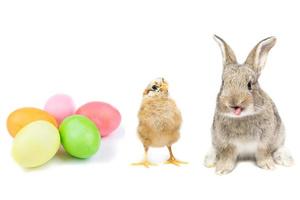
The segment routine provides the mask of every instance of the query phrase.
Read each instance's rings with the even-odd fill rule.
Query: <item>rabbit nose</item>
[[[239,106],[231,106],[229,107],[235,110],[240,109],[243,107]]]
[[[231,100],[229,102],[228,107],[233,108],[235,108],[240,107],[240,103],[238,99],[236,98],[231,98]]]

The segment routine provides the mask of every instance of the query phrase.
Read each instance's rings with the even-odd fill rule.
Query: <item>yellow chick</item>
[[[180,128],[182,121],[181,113],[177,107],[175,101],[169,97],[168,87],[168,83],[162,78],[157,78],[150,83],[145,90],[143,94],[143,98],[141,106],[138,115],[139,121],[138,130],[137,130],[139,138],[143,144],[145,153],[144,160],[138,163],[134,163],[133,165],[141,165],[147,167],[155,165],[149,161],[147,156],[149,147],[167,147],[169,151],[170,157],[166,162],[166,164],[173,164],[177,166],[181,164],[185,164],[185,162],[180,161],[175,158],[172,152],[172,145],[179,139],[180,135]]]

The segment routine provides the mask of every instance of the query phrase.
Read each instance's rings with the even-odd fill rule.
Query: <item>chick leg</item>
[[[169,149],[170,158],[164,163],[167,164],[174,164],[172,165],[180,166],[182,164],[189,164],[186,162],[180,161],[175,158],[172,151],[172,147],[170,146],[168,146],[168,151]]]
[[[136,163],[131,164],[134,166],[143,166],[147,168],[149,168],[151,166],[156,166],[156,164],[152,163],[148,160],[148,149],[150,149],[146,146],[144,146],[144,152],[145,150],[144,157],[143,161]]]

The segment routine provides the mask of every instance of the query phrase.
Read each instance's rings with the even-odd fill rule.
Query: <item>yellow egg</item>
[[[58,150],[60,146],[60,137],[58,129],[52,124],[46,121],[36,121],[27,125],[19,131],[14,140],[12,151],[12,155],[16,162],[22,166],[26,168],[37,167],[44,164],[48,161],[55,155]]]
[[[55,118],[47,112],[37,108],[24,107],[26,108],[21,108],[11,113],[7,119],[7,128],[10,134],[14,137],[15,137],[18,132],[25,126],[30,123],[34,121],[42,120],[47,121],[51,123],[55,126],[57,127],[58,126]]]

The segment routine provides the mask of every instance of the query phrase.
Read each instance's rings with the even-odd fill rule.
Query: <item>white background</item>
[[[299,23],[300,15],[298,1],[264,1],[260,0],[242,1],[197,1],[155,0],[149,1],[135,0],[81,1],[73,0],[31,1],[1,0],[0,5],[0,99],[0,199],[52,199],[212,199],[216,198],[229,199],[299,199],[300,166],[296,164],[300,159],[299,114],[300,34]],[[230,175],[220,177],[214,174],[214,170],[203,167],[203,158],[210,146],[210,128],[214,111],[215,99],[221,82],[220,78],[222,70],[220,49],[211,37],[215,33],[224,38],[233,48],[240,62],[243,62],[250,50],[260,40],[272,35],[278,37],[278,42],[270,53],[266,67],[261,77],[261,85],[275,101],[285,123],[287,131],[287,144],[297,162],[293,168],[278,167],[273,171],[267,171],[257,168],[253,162],[241,162]],[[62,152],[43,167],[32,170],[24,170],[13,161],[10,155],[12,140],[6,129],[6,118],[11,111],[24,106],[33,106],[42,108],[47,98],[56,93],[67,93],[73,97],[78,106],[89,101],[98,100],[109,102],[118,108],[122,114],[122,128],[109,138],[105,139],[98,154],[89,160],[78,160],[68,157]],[[143,149],[136,136],[137,114],[140,104],[143,90],[150,80],[161,75],[169,81],[171,95],[175,99],[183,114],[182,138],[174,147],[175,154],[180,160],[188,161],[189,165],[180,167],[160,165],[149,169],[129,166],[131,162],[139,161],[143,155]],[[167,159],[168,153],[166,149],[150,149],[150,160],[160,163]]]

